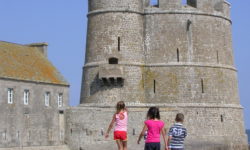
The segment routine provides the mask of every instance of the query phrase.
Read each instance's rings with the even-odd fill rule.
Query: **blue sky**
[[[71,1],[67,0],[0,0],[1,3],[0,8],[0,16],[1,20],[0,25],[0,40],[23,44],[39,42],[47,42],[49,45],[49,59],[65,77],[71,86],[70,91],[70,105],[77,105],[79,102],[81,81],[82,69],[84,62],[84,54],[85,50],[87,17],[86,18],[87,8],[87,0],[75,0]],[[250,128],[250,117],[248,116],[250,113],[250,71],[249,67],[250,63],[250,52],[249,48],[250,40],[250,0],[235,1],[231,0],[229,1],[232,5],[233,35],[233,42],[235,58],[235,63],[238,70],[239,84],[241,103],[244,108],[245,123],[247,128]]]

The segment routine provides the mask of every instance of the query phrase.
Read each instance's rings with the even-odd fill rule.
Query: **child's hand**
[[[140,139],[138,139],[137,144],[140,144]]]
[[[107,132],[105,135],[106,140],[109,136],[109,134]]]

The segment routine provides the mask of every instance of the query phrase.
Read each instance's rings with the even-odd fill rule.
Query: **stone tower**
[[[107,127],[112,115],[115,103],[121,100],[125,101],[129,109],[129,148],[135,150],[143,149],[143,145],[136,145],[136,140],[141,129],[149,106],[156,106],[160,107],[162,119],[166,122],[166,131],[173,122],[176,113],[180,112],[184,113],[186,118],[185,122],[189,135],[186,141],[186,149],[209,150],[223,149],[228,150],[234,149],[243,150],[247,149],[247,143],[241,106],[239,102],[237,79],[237,71],[234,66],[232,43],[230,12],[230,4],[223,0],[188,0],[183,5],[181,0],[158,0],[157,4],[152,5],[151,0],[89,0],[88,29],[85,65],[84,67],[80,107],[69,109],[66,114],[67,126],[66,141],[73,150],[81,148],[94,150],[101,147],[108,150],[114,149],[115,145],[111,140],[105,140],[102,136]]]

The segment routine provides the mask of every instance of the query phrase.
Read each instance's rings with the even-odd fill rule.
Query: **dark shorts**
[[[145,147],[144,150],[160,150],[161,145],[159,144],[161,143],[145,143]]]
[[[180,149],[175,148],[171,148],[171,150],[184,150],[184,148],[178,148]]]

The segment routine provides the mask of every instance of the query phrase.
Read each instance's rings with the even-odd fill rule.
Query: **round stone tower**
[[[240,105],[237,82],[237,71],[234,65],[232,43],[230,12],[230,4],[223,0],[188,0],[183,5],[182,0],[158,0],[158,4],[153,4],[148,0],[89,0],[88,29],[85,65],[83,69],[83,76],[80,107],[68,110],[67,115],[67,134],[66,140],[73,149],[78,149],[82,147],[93,150],[100,149],[112,149],[114,144],[111,139],[107,141],[101,138],[109,122],[114,111],[114,104],[121,100],[125,101],[130,112],[128,134],[130,140],[129,149],[143,149],[142,145],[138,147],[135,142],[142,127],[148,107],[153,106],[160,107],[162,120],[166,123],[166,131],[173,124],[176,113],[180,112],[185,115],[185,125],[188,131],[188,136],[185,144],[187,150],[234,150],[247,150],[247,143],[241,105]],[[77,136],[80,141],[74,141]]]
[[[81,99],[81,103],[116,103],[118,99],[126,101],[133,101],[138,98],[143,99],[144,97],[144,92],[138,84],[141,81],[142,71],[141,67],[144,63],[145,58],[143,50],[144,46],[143,42],[144,38],[143,27],[143,2],[140,0],[89,0],[88,29],[86,55],[85,64],[83,73],[83,77]]]

